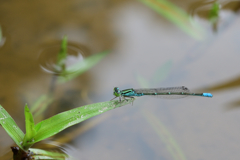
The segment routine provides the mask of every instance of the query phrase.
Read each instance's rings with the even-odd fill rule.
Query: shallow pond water
[[[90,119],[53,137],[51,142],[63,147],[69,155],[78,159],[85,160],[102,159],[106,160],[111,159],[119,160],[126,159],[132,159],[143,160],[147,159],[176,160],[195,159],[199,160],[216,159],[220,160],[235,159],[239,157],[240,130],[239,126],[240,116],[240,89],[240,69],[239,64],[240,52],[240,32],[239,1],[219,1],[220,8],[218,20],[214,23],[209,20],[209,13],[214,1],[170,1],[191,15],[191,21],[197,23],[201,30],[200,39],[193,36],[186,31],[151,9],[140,1],[127,0],[123,1],[113,0],[108,0],[28,1],[9,0],[0,2],[0,24],[1,28],[0,45],[0,103],[12,116],[24,132],[24,106],[26,102],[31,107],[40,96],[49,92],[54,72],[54,62],[64,34],[68,37],[69,53],[68,61],[69,65],[106,50],[111,52],[95,66],[69,82],[55,86],[53,101],[49,106],[43,118],[47,118],[63,111],[88,104],[107,101],[113,98],[113,88],[117,86],[121,89],[128,88],[186,86],[193,92],[209,92],[213,94],[213,98],[206,98],[198,97],[169,100],[146,97],[138,98],[133,104],[116,109]],[[10,146],[14,144],[3,129],[0,129],[0,155],[7,159],[11,158]],[[44,146],[43,142],[32,147],[47,148],[57,148]]]

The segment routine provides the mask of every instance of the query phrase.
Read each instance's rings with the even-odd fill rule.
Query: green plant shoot
[[[125,105],[133,103],[134,99],[130,99],[126,101],[118,102],[117,100],[98,103],[88,105],[80,107],[67,111],[58,114],[52,117],[42,121],[35,125],[34,122],[33,117],[26,104],[25,109],[26,129],[26,133],[25,135],[17,125],[12,118],[2,106],[0,106],[0,123],[5,130],[8,134],[20,148],[26,151],[29,147],[35,143],[50,137],[58,133],[67,128],[83,121],[94,116],[101,114],[105,112]]]

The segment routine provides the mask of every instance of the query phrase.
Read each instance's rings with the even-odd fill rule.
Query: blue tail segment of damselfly
[[[175,87],[159,88],[151,88],[133,89],[133,88],[121,90],[117,87],[114,88],[113,95],[116,97],[112,99],[119,97],[119,101],[126,98],[132,98],[142,96],[150,96],[160,98],[174,99],[178,98],[182,98],[190,96],[210,97],[213,97],[211,93],[192,93],[187,87],[183,86],[179,87]]]

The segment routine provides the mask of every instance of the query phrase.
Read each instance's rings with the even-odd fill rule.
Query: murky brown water
[[[94,67],[77,78],[67,83],[56,86],[54,96],[55,100],[50,106],[45,118],[69,109],[92,103],[107,101],[113,98],[112,91],[116,85],[122,89],[143,87],[140,82],[141,77],[148,82],[150,87],[186,86],[195,92],[210,92],[215,96],[211,98],[188,98],[176,100],[166,100],[144,97],[136,101],[133,106],[126,106],[106,113],[91,119],[74,128],[69,128],[54,140],[64,143],[69,154],[77,159],[85,160],[102,159],[106,160],[111,159],[119,160],[126,159],[146,160],[144,159],[179,160],[238,159],[240,155],[240,129],[239,125],[240,119],[240,89],[240,69],[239,65],[240,53],[240,32],[239,1],[225,1],[221,2],[220,18],[215,27],[207,20],[209,11],[213,2],[209,1],[172,1],[173,3],[187,11],[202,28],[206,34],[203,40],[195,40],[166,19],[150,9],[139,1],[96,0],[40,1],[19,1],[9,0],[0,2],[0,25],[2,29],[3,40],[0,44],[0,103],[12,116],[24,131],[24,106],[26,102],[30,106],[42,95],[48,93],[52,78],[52,74],[43,70],[43,64],[50,63],[56,53],[51,53],[55,46],[60,45],[63,36],[67,34],[70,47],[85,58],[106,50],[112,51],[103,60]],[[7,159],[11,157],[10,147],[13,143],[4,130],[0,128],[0,155]],[[145,113],[157,119],[158,127],[154,128],[146,117]],[[34,147],[44,146],[42,143]],[[154,82],[157,78],[160,82]],[[68,137],[77,137],[73,139]]]

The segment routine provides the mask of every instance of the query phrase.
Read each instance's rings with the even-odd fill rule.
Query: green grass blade
[[[212,5],[212,7],[209,13],[209,19],[212,23],[216,23],[218,21],[220,8],[220,4],[216,2]]]
[[[33,160],[54,160],[52,159],[59,160],[65,160],[65,158],[61,159],[56,159],[52,157],[46,156],[41,156],[35,155],[37,156],[31,156],[35,159]]]
[[[34,128],[36,132],[37,133],[40,129],[42,125],[42,121],[38,123]]]
[[[23,149],[21,145],[21,142],[22,144],[24,138],[24,134],[20,128],[18,127],[16,123],[13,119],[4,108],[0,105],[0,123],[1,125],[5,130],[8,134],[18,146],[22,149]]]
[[[143,114],[145,118],[156,132],[161,140],[166,146],[169,152],[172,156],[174,160],[186,160],[186,158],[183,152],[175,140],[171,135],[169,131],[167,129],[156,116],[155,116],[148,111],[144,109]]]
[[[32,114],[29,109],[26,103],[25,108],[25,113],[26,133],[24,137],[24,140],[22,145],[25,150],[26,150],[32,145],[28,145],[28,143],[32,141],[32,139],[36,134],[35,126],[34,121]]]
[[[118,102],[118,100],[98,103],[88,105],[80,107],[67,111],[58,114],[50,118],[43,121],[42,120],[42,125],[40,129],[34,138],[34,142],[31,143],[35,143],[42,140],[52,136],[58,133],[67,128],[83,121],[87,119],[103,113],[118,107],[124,106],[124,105],[132,103],[135,99],[130,99],[127,101]],[[38,126],[38,125],[39,124],[35,125]]]
[[[194,38],[199,40],[203,39],[203,35],[204,35],[203,31],[200,27],[200,26],[190,20],[190,16],[183,10],[178,7],[172,3],[166,0],[139,0],[142,2],[158,13],[163,16],[167,19],[169,20],[181,29],[186,33]]]
[[[67,155],[63,153],[52,152],[39,149],[34,148],[30,148],[30,151],[34,153],[34,156],[32,156],[36,159],[55,159],[62,160],[60,159],[64,160],[69,157],[67,156],[69,155]]]
[[[35,158],[33,159],[35,160],[66,160],[66,158],[59,158],[47,156],[37,155],[31,157]]]
[[[57,58],[57,63],[56,68],[57,66],[56,70],[60,72],[66,71],[65,70],[65,63],[67,56],[67,38],[65,35],[62,40],[61,47],[60,51]]]
[[[95,65],[106,56],[109,52],[110,51],[105,51],[91,56],[85,59],[85,60],[75,64],[67,68],[66,67],[66,72],[62,74],[65,75],[67,76],[60,76],[58,79],[58,83],[65,83],[77,77],[91,68]]]

